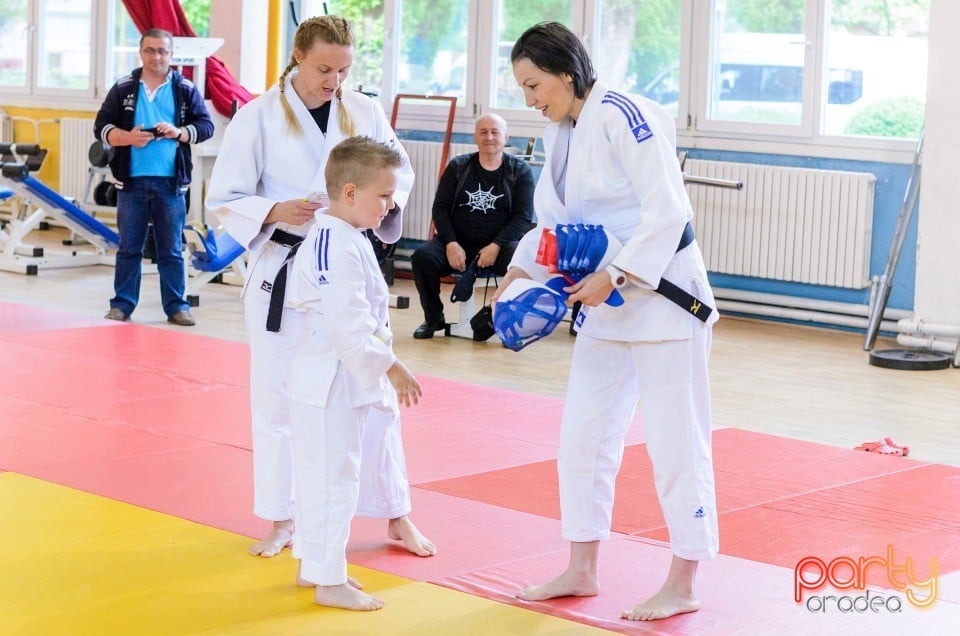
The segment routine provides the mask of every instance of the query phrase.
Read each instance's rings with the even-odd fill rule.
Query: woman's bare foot
[[[348,583],[332,586],[316,586],[314,601],[319,605],[361,611],[380,610],[384,605],[382,601],[361,591]]]
[[[388,523],[388,537],[393,540],[397,540],[402,541],[409,552],[422,557],[434,556],[437,552],[436,546],[420,533],[416,527],[406,515],[395,519],[390,519]]]
[[[645,601],[622,613],[621,618],[637,621],[644,621],[657,620],[683,613],[695,612],[700,608],[699,600],[691,594],[682,594],[662,588],[656,594]]]
[[[596,596],[599,592],[599,582],[596,576],[588,572],[574,571],[568,569],[558,577],[546,583],[530,587],[520,591],[516,595],[518,599],[529,601],[538,601],[567,596],[583,597],[588,596]]]
[[[698,611],[700,605],[698,599],[694,593],[694,583],[698,565],[697,561],[682,559],[674,554],[666,580],[658,592],[645,601],[622,613],[621,618],[637,621],[646,621],[662,619],[679,614]]]
[[[281,552],[283,548],[291,545],[293,537],[294,523],[292,519],[281,521],[274,521],[272,529],[268,535],[248,548],[248,553],[253,556],[259,556],[267,558],[275,556]]]

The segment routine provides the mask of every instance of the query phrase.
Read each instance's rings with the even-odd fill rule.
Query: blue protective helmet
[[[567,311],[563,296],[546,286],[529,279],[515,279],[503,292],[494,307],[494,326],[496,333],[506,347],[518,351],[530,344],[549,335],[563,319]]]

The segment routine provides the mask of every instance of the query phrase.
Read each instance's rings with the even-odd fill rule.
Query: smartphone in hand
[[[327,193],[323,191],[311,191],[305,198],[305,200],[311,203],[317,203],[324,207],[329,206],[329,198]]]

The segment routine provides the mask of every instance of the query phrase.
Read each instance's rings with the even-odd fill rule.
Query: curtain
[[[178,37],[197,37],[189,23],[178,0],[122,0],[135,25],[142,33],[151,28],[161,28]],[[212,55],[207,59],[206,68],[205,96],[211,100],[217,112],[229,117],[233,115],[232,106],[235,99],[241,107],[254,97],[232,75],[223,62]],[[192,79],[192,69],[184,68],[184,74]]]

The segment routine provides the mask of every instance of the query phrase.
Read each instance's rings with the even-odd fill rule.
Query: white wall
[[[960,102],[960,85],[957,81],[957,61],[960,57],[960,3],[955,0],[932,0],[930,21],[928,85],[918,224],[917,276],[915,291],[915,317],[929,323],[960,324],[960,194],[960,127],[956,107]]]

